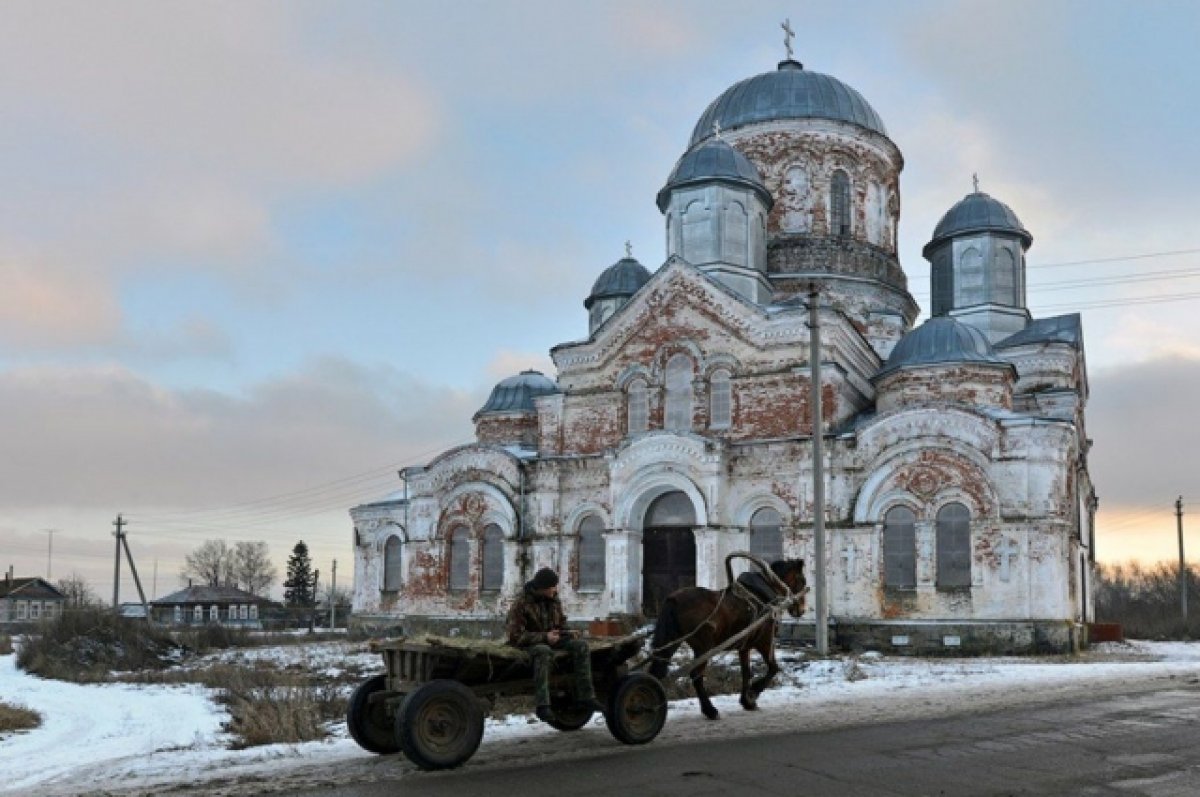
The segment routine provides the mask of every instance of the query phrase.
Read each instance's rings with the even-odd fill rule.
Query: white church
[[[897,254],[902,155],[878,115],[856,89],[793,60],[790,55],[777,68],[735,83],[708,105],[656,199],[666,227],[666,259],[653,273],[628,254],[599,274],[580,314],[581,338],[551,348],[556,375],[528,371],[501,381],[474,417],[477,440],[403,472],[399,491],[385,499],[352,508],[355,558],[354,611],[358,622],[386,626],[497,629],[509,604],[536,570],[547,565],[561,573],[560,594],[572,619],[612,618],[640,625],[669,591],[688,584],[723,587],[725,555],[747,549],[766,558],[802,558],[815,571],[809,296],[815,288],[818,318],[829,638],[832,647],[920,653],[1063,652],[1079,648],[1092,615],[1093,532],[1097,502],[1088,470],[1086,363],[1079,314],[1033,319],[1027,309],[1025,256],[1034,239],[1010,207],[977,189],[948,208],[923,250],[932,272],[930,320],[913,327],[919,313]],[[812,599],[807,617],[784,626],[785,636],[813,637]]]

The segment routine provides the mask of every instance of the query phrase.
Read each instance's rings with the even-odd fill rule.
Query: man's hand
[[[552,630],[547,633],[547,642],[552,646],[557,644],[560,640],[560,630]]]

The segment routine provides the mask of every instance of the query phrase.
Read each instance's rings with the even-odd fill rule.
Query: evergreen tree
[[[287,576],[284,582],[284,604],[290,607],[311,607],[315,604],[314,585],[315,578],[307,545],[301,540],[294,547],[287,564]]]

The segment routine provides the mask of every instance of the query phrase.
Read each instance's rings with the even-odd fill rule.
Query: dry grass
[[[13,653],[13,645],[11,637],[0,633],[0,655],[5,655]]]
[[[23,708],[0,702],[0,739],[6,734],[33,729],[41,725],[41,716],[36,712]]]

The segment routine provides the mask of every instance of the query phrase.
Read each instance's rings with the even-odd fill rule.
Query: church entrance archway
[[[656,617],[666,597],[678,588],[694,586],[696,582],[696,545],[693,531],[696,525],[695,509],[687,495],[680,491],[672,491],[659,496],[648,507],[643,524],[643,573],[642,610],[649,617]]]

